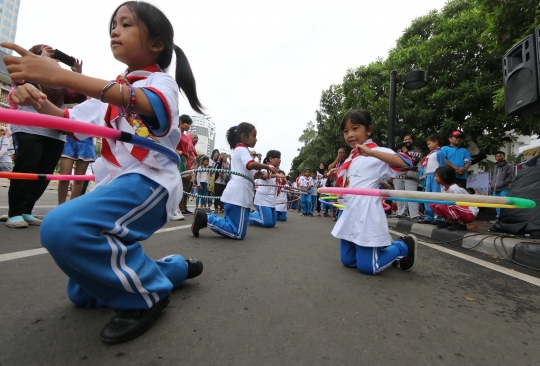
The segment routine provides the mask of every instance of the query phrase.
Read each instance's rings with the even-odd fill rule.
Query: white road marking
[[[34,249],[16,252],[9,253],[0,255],[0,262],[8,261],[22,258],[34,256],[39,255],[46,254],[49,252],[44,248],[37,248],[39,249]],[[191,225],[184,225],[182,226],[172,227],[158,230],[153,234],[156,234],[168,232],[185,229],[191,227]]]
[[[454,256],[468,261],[498,272],[515,278],[529,283],[540,287],[540,279],[529,275],[525,274],[503,267],[497,265],[480,259],[475,258],[459,252],[440,246],[432,244],[419,240],[418,239],[418,243],[427,246],[431,248]],[[404,235],[398,231],[390,230],[391,233],[398,235]]]

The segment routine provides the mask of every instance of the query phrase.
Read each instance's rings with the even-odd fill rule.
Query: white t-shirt
[[[165,188],[168,192],[167,210],[169,218],[173,214],[182,197],[182,184],[176,163],[169,157],[159,152],[149,151],[140,162],[131,154],[141,149],[134,145],[115,140],[107,139],[112,155],[116,159],[116,163],[108,161],[103,155],[93,163],[93,167],[97,186],[109,184],[112,180],[119,176],[133,173],[145,176]],[[142,125],[136,120],[127,121],[125,117],[120,117],[110,122],[115,129],[148,138],[169,148],[174,151],[180,140],[180,131],[178,127],[179,112],[178,107],[179,90],[176,82],[173,77],[163,72],[154,72],[138,70],[129,74],[133,76],[147,77],[133,83],[134,87],[158,91],[158,95],[167,109],[169,124],[169,129],[161,135],[153,135],[144,124]],[[69,110],[69,118],[75,120],[101,125],[105,124],[104,118],[108,105],[96,99],[90,99]],[[73,134],[79,140],[89,137],[84,135]]]
[[[251,208],[252,206],[254,194],[254,187],[251,181],[237,175],[231,173],[231,179],[227,185],[221,198],[222,202],[236,205],[247,208]],[[252,180],[255,174],[255,170],[249,170],[247,167],[248,164],[254,161],[247,147],[239,144],[234,150],[231,165],[231,171],[237,172],[249,176]]]
[[[254,202],[255,205],[273,208],[276,207],[277,191],[278,188],[274,186],[258,186],[256,192]],[[276,178],[271,178],[269,179],[257,179],[255,184],[267,184],[276,185]],[[265,174],[269,173],[264,168],[261,173]]]
[[[311,191],[312,196],[317,196],[318,194],[317,190],[320,186],[320,180],[314,179],[312,176],[311,178],[311,183],[313,187]]]
[[[196,180],[199,185],[201,184],[199,183],[209,183],[209,174],[211,173],[205,172],[197,172],[196,175]],[[204,168],[202,167],[198,168],[200,169]]]
[[[11,158],[8,154],[9,143],[9,139],[4,136],[0,138],[0,162],[3,163],[8,163],[13,162]]]
[[[441,150],[437,150],[432,153],[428,156],[428,159],[425,170],[424,174],[434,173],[439,167],[439,163],[437,158],[437,154],[439,154]]]
[[[361,246],[368,247],[381,247],[390,245],[392,239],[389,232],[387,219],[382,206],[382,201],[381,197],[376,197],[356,195],[343,195],[343,201],[344,207],[342,215],[336,224],[332,232],[333,237],[347,240]],[[374,157],[357,156],[351,163],[346,172],[345,179],[345,186],[349,188],[363,188],[378,189],[379,178],[386,175],[394,177],[398,175],[403,175],[403,172],[395,171],[386,163]],[[387,148],[381,147],[374,147],[373,150],[393,154],[397,153]]]
[[[287,212],[287,202],[288,196],[287,198],[287,193],[282,190],[281,190],[280,194],[277,196],[276,203],[276,211],[281,212]]]
[[[306,178],[305,176],[301,176],[298,181],[298,184],[299,188],[310,189],[310,187],[312,187],[313,183],[312,185],[311,177]],[[308,194],[308,192],[302,192],[302,194]]]
[[[460,187],[456,184],[454,184],[448,188],[448,190],[445,189],[444,186],[441,186],[441,192],[444,193],[463,194],[469,194],[466,190]],[[478,207],[470,206],[468,207],[470,210],[476,217],[480,209]]]

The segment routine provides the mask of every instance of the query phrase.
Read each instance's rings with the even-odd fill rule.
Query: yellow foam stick
[[[477,203],[467,202],[456,202],[456,206],[463,206],[470,207],[468,206],[479,207],[499,208],[519,208],[519,207],[515,205],[499,204]]]

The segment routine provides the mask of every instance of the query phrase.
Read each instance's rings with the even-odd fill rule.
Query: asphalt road
[[[204,273],[173,293],[171,303],[153,328],[136,340],[115,346],[104,345],[99,339],[100,329],[115,314],[109,309],[84,310],[75,308],[65,296],[66,278],[47,253],[32,255],[31,249],[40,249],[39,228],[11,229],[0,223],[0,365],[334,365],[540,365],[540,292],[538,286],[424,245],[419,245],[419,262],[413,271],[405,272],[391,267],[378,276],[368,276],[341,265],[339,258],[339,244],[330,234],[334,221],[321,217],[305,218],[295,213],[289,213],[289,220],[272,229],[250,227],[245,241],[234,241],[219,237],[208,230],[203,230],[198,240],[192,237],[189,228],[181,228],[191,223],[191,219],[167,224],[173,230],[158,232],[143,244],[147,253],[156,259],[173,253],[202,259],[205,267]],[[47,191],[38,203],[37,213],[45,214],[56,201],[55,191]],[[0,210],[7,206],[7,189],[0,187]],[[15,251],[29,256],[13,259]],[[496,260],[482,258],[496,265]]]

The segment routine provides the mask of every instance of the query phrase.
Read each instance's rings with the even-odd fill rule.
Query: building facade
[[[200,154],[209,156],[214,149],[215,143],[215,123],[211,121],[209,116],[198,116],[191,116],[193,122],[189,132],[191,132],[198,135],[199,139],[198,143],[195,147]]]
[[[0,41],[5,42],[14,42],[17,28],[17,21],[20,3],[21,0],[0,0]],[[12,54],[12,51],[4,48],[0,48],[3,51],[9,54]]]

